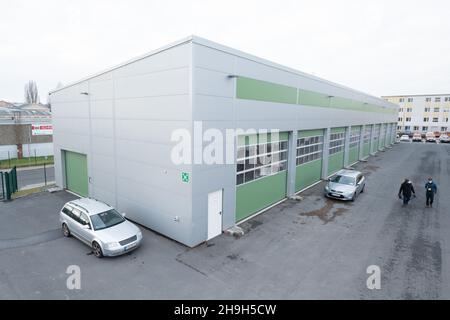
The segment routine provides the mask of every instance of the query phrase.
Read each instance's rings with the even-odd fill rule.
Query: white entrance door
[[[221,234],[222,232],[222,205],[223,191],[219,190],[208,194],[208,236],[207,241]]]

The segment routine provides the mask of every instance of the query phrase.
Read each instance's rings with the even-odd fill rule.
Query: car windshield
[[[355,178],[347,176],[339,175],[337,175],[331,179],[331,182],[336,183],[348,185],[352,185],[351,186],[355,185]]]
[[[91,216],[91,220],[93,225],[94,230],[100,230],[108,228],[124,222],[125,220],[122,215],[115,210],[116,209],[112,209],[107,211],[94,215]]]

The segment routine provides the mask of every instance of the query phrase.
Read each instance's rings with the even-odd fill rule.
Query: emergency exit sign
[[[181,173],[181,178],[182,182],[187,183],[189,183],[190,179],[189,174],[190,173],[184,172]]]

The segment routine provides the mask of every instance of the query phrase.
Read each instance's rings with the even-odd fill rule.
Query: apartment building
[[[418,132],[422,133],[431,132],[441,132],[439,133],[449,132],[450,125],[449,121],[450,99],[450,94],[434,94],[432,95],[422,95],[386,96],[382,97],[387,101],[399,105],[397,131],[401,133],[407,133]]]

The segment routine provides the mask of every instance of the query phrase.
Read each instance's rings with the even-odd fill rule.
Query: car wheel
[[[360,192],[360,193],[364,193],[365,187],[365,185],[363,185],[363,187]]]
[[[102,250],[100,246],[97,242],[94,241],[92,245],[93,253],[97,258],[102,258],[103,256]]]
[[[351,199],[351,202],[354,202],[356,198],[356,191]]]
[[[65,224],[67,223],[63,223],[62,226],[62,231],[64,236],[66,237],[70,237],[71,235],[70,231],[67,225]]]

